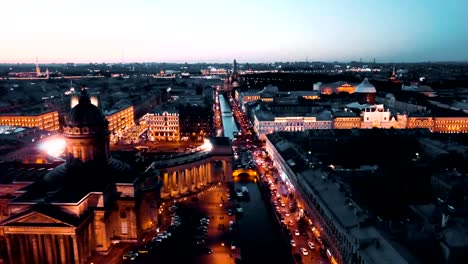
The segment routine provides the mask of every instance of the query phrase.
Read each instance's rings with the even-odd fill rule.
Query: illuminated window
[[[124,221],[121,221],[121,234],[128,234],[128,224],[126,220],[122,220]]]

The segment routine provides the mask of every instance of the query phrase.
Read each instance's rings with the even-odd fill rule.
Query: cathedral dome
[[[90,98],[89,98],[85,89],[82,90],[79,102],[71,111],[67,119],[66,125],[70,127],[82,127],[107,126],[108,122],[99,108],[92,104]]]

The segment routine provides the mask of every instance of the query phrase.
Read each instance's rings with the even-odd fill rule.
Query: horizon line
[[[288,61],[248,62],[240,62],[236,60],[236,64],[260,64],[283,63],[352,63],[375,64],[408,64],[431,63],[468,63],[468,59],[464,60],[441,60],[409,61],[384,61],[380,62],[368,61],[361,61],[357,60],[343,61],[336,60],[330,61],[315,60],[309,61],[296,60]],[[58,64],[165,64],[163,63],[172,64],[233,64],[233,61],[229,62],[218,62],[196,61],[140,61],[118,62],[75,62],[72,61],[68,62],[4,62],[0,62],[0,65],[17,64],[33,65]]]

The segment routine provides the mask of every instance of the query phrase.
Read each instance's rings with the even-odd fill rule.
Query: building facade
[[[148,135],[149,140],[154,141],[180,141],[180,132],[179,115],[178,111],[171,110],[169,111],[164,111],[153,113],[148,113],[141,119],[140,124],[147,127]]]
[[[336,129],[346,129],[361,128],[361,117],[356,117],[352,116],[350,117],[335,117],[333,121],[333,128]]]
[[[434,117],[432,132],[447,133],[468,133],[468,117]]]
[[[43,130],[52,131],[58,131],[60,128],[59,119],[59,115],[57,111],[47,111],[34,114],[0,114],[0,125],[14,126],[19,127],[36,127]]]
[[[128,106],[117,110],[113,110],[105,113],[105,118],[108,120],[109,124],[109,129],[112,135],[121,134],[122,132],[135,126],[134,117],[134,111],[133,106]]]

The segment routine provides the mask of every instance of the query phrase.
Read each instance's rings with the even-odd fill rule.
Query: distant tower
[[[373,63],[376,64],[376,60],[374,56],[374,58]]]
[[[237,67],[237,63],[235,59],[234,58],[233,67],[233,75],[236,74],[237,76],[237,71],[238,71]]]
[[[40,77],[41,76],[41,72],[40,68],[38,64],[38,60],[36,56],[36,77]]]
[[[398,81],[397,79],[396,68],[394,64],[393,68],[392,75],[391,74],[390,80],[394,82]]]
[[[49,71],[47,67],[45,74],[47,79],[49,79],[50,75],[49,77]]]

